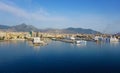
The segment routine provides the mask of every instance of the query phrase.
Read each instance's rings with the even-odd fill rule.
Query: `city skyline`
[[[120,27],[120,7],[120,1],[118,0],[68,0],[70,1],[66,0],[1,0],[0,3],[0,24],[3,24],[12,26],[17,25],[23,23],[29,24],[30,25],[34,25],[35,27],[42,28],[65,28],[70,27],[91,29],[96,30],[102,32],[107,32],[111,33],[118,32],[120,31],[119,27]]]

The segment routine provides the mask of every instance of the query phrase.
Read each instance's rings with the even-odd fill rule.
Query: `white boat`
[[[82,44],[86,45],[87,41],[81,40],[76,40],[75,43],[78,44]]]
[[[111,37],[110,40],[110,42],[120,42],[118,41],[120,40],[115,37]]]
[[[96,41],[102,41],[103,39],[103,37],[101,36],[95,36],[94,39]]]
[[[33,44],[43,44],[44,42],[39,39],[41,38],[37,37],[34,37],[33,40]]]
[[[75,40],[75,37],[70,37],[70,40]]]
[[[56,40],[56,38],[52,38],[52,40]]]

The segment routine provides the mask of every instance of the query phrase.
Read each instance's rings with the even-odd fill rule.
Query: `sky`
[[[115,33],[120,32],[120,0],[0,0],[0,24],[5,25],[13,26],[16,25],[23,23],[25,23],[29,25],[33,25],[38,28],[44,29],[47,28],[60,28],[58,29],[66,28],[70,27],[79,28],[91,29],[106,33]]]

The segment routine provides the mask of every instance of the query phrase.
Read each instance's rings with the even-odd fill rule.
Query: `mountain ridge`
[[[38,31],[42,32],[55,33],[78,33],[85,34],[83,33],[88,34],[93,34],[100,33],[100,32],[90,29],[79,28],[75,28],[71,27],[62,29],[55,29],[51,28],[47,29],[41,29],[37,28],[32,25],[28,25],[24,23],[21,24],[13,26],[1,25],[0,24],[0,29],[3,30],[7,30],[5,31],[9,30],[21,32],[25,32],[34,31],[38,32]]]
[[[6,25],[1,25],[0,23],[0,29],[7,29],[11,27]]]

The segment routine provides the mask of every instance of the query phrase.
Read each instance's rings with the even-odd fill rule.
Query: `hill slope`
[[[22,23],[22,24],[14,26],[9,27],[11,26],[0,25],[0,30],[8,30],[21,32],[22,31],[23,32],[36,31],[46,32],[51,33],[74,33],[72,34],[76,33],[89,34],[93,34],[100,33],[100,32],[90,29],[76,28],[72,28],[72,27],[64,29],[39,29],[31,25],[27,25],[24,23]]]
[[[22,23],[22,24],[11,27],[12,30],[19,31],[27,32],[30,31],[38,31],[40,30],[35,27],[31,25],[27,25],[24,23]]]
[[[9,29],[10,27],[11,26],[1,25],[0,24],[0,29]]]

